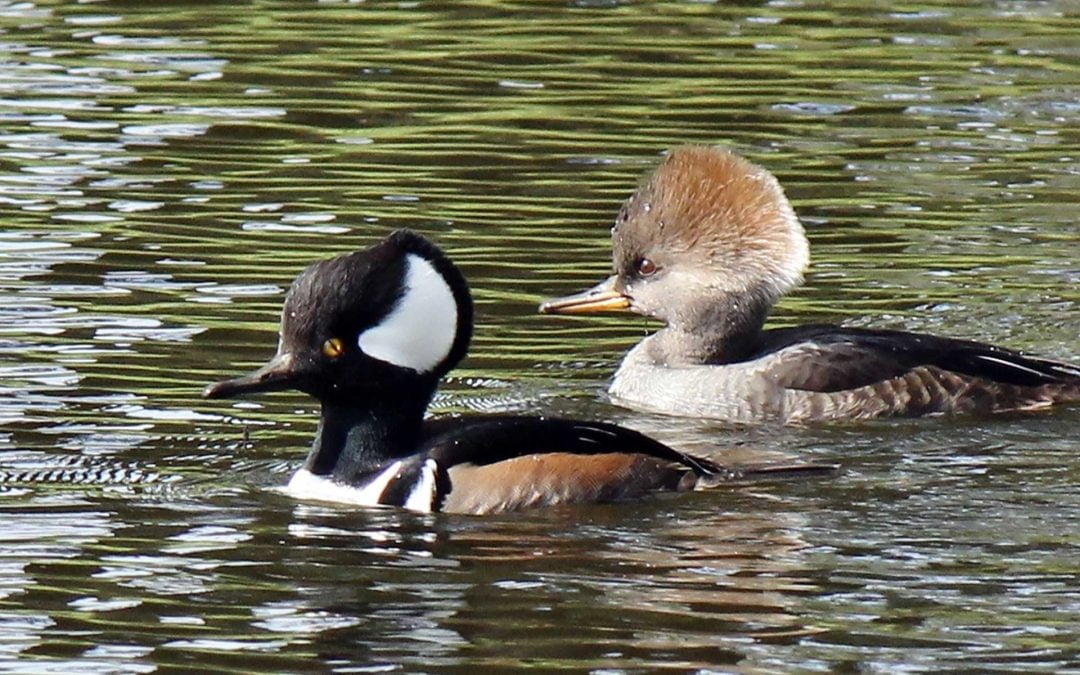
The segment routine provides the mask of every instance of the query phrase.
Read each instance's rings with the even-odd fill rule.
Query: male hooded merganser
[[[250,375],[209,385],[203,394],[209,399],[294,388],[319,399],[322,411],[317,436],[302,468],[291,478],[286,491],[300,498],[365,505],[393,505],[424,512],[489,513],[543,505],[624,500],[660,490],[687,490],[708,487],[739,477],[776,477],[816,473],[833,468],[817,465],[755,467],[741,472],[675,450],[637,432],[611,424],[541,417],[487,416],[422,420],[439,380],[465,356],[472,331],[472,303],[464,277],[438,247],[419,235],[402,229],[365,250],[312,264],[295,279],[285,300],[277,355]]]
[[[614,401],[632,408],[740,422],[800,422],[962,412],[983,413],[1040,408],[1056,402],[1080,401],[1080,368],[976,342],[896,331],[813,325],[763,331],[766,316],[777,299],[799,284],[810,257],[804,230],[777,180],[768,171],[724,150],[692,146],[672,150],[648,179],[625,201],[612,229],[614,275],[587,291],[542,303],[540,312],[567,314],[626,309],[661,320],[667,325],[635,346],[623,360],[609,389]]]

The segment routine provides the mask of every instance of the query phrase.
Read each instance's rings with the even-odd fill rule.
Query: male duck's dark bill
[[[279,353],[263,366],[244,376],[211,384],[204,389],[202,396],[211,399],[228,398],[248,394],[277,391],[295,388],[300,376],[297,370],[294,356],[290,353]]]
[[[591,313],[606,311],[619,311],[628,309],[630,305],[630,298],[616,289],[617,276],[612,276],[595,286],[579,293],[544,301],[539,308],[539,312],[547,314],[568,314]]]

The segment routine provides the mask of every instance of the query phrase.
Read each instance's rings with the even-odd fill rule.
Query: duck
[[[373,507],[392,506],[425,513],[442,512],[483,515],[543,506],[630,500],[655,492],[699,490],[735,480],[797,476],[832,471],[834,466],[767,464],[742,468],[725,467],[705,457],[686,454],[634,430],[610,423],[539,416],[486,415],[424,419],[439,381],[466,355],[473,328],[473,305],[465,277],[438,246],[414,231],[398,230],[366,249],[312,263],[293,281],[284,301],[276,355],[251,373],[209,385],[202,396],[215,399],[294,389],[316,398],[321,411],[315,438],[303,464],[290,479],[284,491],[295,498]]]
[[[690,145],[672,149],[623,204],[611,229],[613,274],[590,289],[541,303],[540,313],[575,314],[626,310],[661,321],[664,325],[628,351],[608,387],[612,402],[637,410],[747,424],[769,423],[800,424],[826,421],[968,413],[983,414],[1032,410],[1080,400],[1080,367],[974,341],[909,332],[820,324],[764,329],[765,320],[776,301],[801,284],[811,255],[804,229],[777,179],[767,170],[723,148]]]

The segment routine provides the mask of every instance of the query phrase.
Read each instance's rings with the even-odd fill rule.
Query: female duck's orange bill
[[[539,313],[552,314],[570,314],[625,310],[630,307],[630,298],[615,289],[617,277],[612,276],[595,286],[579,293],[548,300],[542,303],[539,308]]]

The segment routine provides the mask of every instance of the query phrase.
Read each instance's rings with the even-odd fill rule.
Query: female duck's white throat
[[[430,372],[447,358],[452,348],[458,329],[458,308],[452,290],[444,278],[428,260],[416,254],[409,254],[406,258],[405,290],[392,311],[377,325],[358,335],[358,347],[370,356],[400,367],[410,368],[421,373]]]

